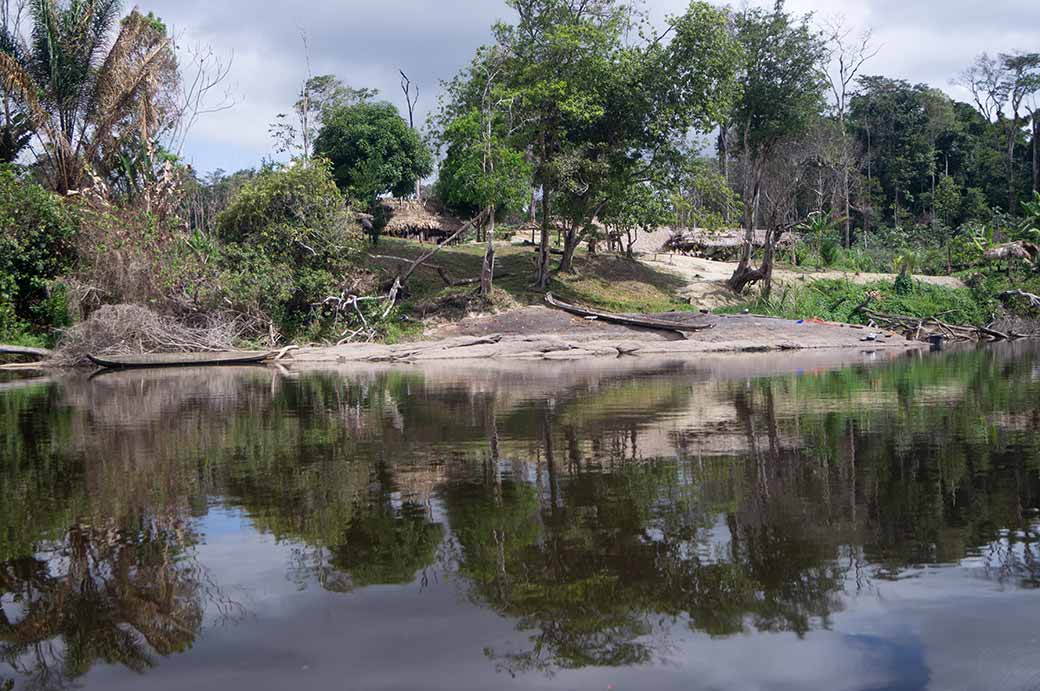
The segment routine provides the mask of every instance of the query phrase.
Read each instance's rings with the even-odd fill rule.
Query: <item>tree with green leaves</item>
[[[488,298],[492,292],[495,258],[494,234],[497,213],[521,211],[528,200],[532,177],[532,167],[525,152],[515,148],[516,123],[512,110],[514,99],[503,83],[504,56],[495,45],[479,48],[473,62],[447,85],[447,94],[434,121],[436,125],[435,140],[446,155],[440,165],[436,191],[438,197],[451,208],[471,214],[484,213],[485,254],[481,277],[481,294]]]
[[[564,221],[564,245],[560,271],[570,271],[576,247],[594,226],[593,220],[608,206],[615,191],[660,180],[677,150],[675,141],[692,129],[707,130],[722,119],[736,91],[734,75],[738,49],[728,32],[727,14],[705,3],[693,2],[686,14],[670,19],[665,33],[626,42],[625,36],[635,32],[639,18],[628,5],[612,0],[510,0],[519,20],[514,25],[499,24],[495,31],[498,46],[506,58],[504,73],[506,86],[515,94],[522,148],[530,147],[535,156],[535,183],[541,187],[542,230],[536,283],[544,289],[549,279],[549,234],[554,215]]]
[[[823,38],[809,25],[809,17],[795,17],[784,11],[782,0],[778,0],[774,10],[746,9],[734,17],[736,37],[742,49],[741,82],[743,89],[729,119],[734,131],[735,148],[741,158],[743,173],[744,225],[745,239],[738,266],[729,281],[731,288],[740,292],[750,283],[762,281],[767,291],[771,267],[771,253],[767,246],[767,259],[758,270],[750,266],[756,224],[759,214],[766,164],[778,146],[805,133],[822,112],[826,82],[822,68],[826,52]]]
[[[947,273],[952,273],[952,259],[950,242],[952,238],[953,228],[957,218],[961,211],[962,199],[961,191],[955,180],[948,175],[944,175],[936,186],[933,201],[935,218],[943,237],[947,260]]]
[[[431,173],[433,163],[431,153],[415,131],[408,126],[395,106],[386,102],[363,102],[350,105],[340,105],[329,108],[324,112],[322,126],[315,141],[315,154],[329,159],[332,163],[334,177],[340,189],[352,199],[366,205],[374,205],[379,196],[390,193],[403,197],[413,189],[415,177],[424,177]]]

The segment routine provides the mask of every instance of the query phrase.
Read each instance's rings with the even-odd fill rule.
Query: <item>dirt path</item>
[[[736,267],[736,263],[722,262],[684,255],[660,253],[647,253],[639,258],[648,266],[678,275],[689,283],[679,291],[682,296],[690,299],[692,304],[709,309],[736,303],[740,300],[725,285]],[[896,274],[846,272],[833,270],[800,272],[787,269],[774,269],[774,279],[781,283],[795,284],[824,279],[844,279],[860,285],[881,281],[895,281]],[[953,288],[964,288],[964,284],[957,277],[915,276],[916,281]]]

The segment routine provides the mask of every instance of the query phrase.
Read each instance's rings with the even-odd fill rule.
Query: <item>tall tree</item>
[[[854,156],[846,122],[849,106],[849,101],[855,80],[867,62],[881,50],[872,43],[872,33],[869,29],[856,36],[838,20],[828,27],[828,45],[832,67],[826,73],[833,100],[833,111],[838,123],[841,141],[839,166],[841,170],[844,237],[845,247],[851,247],[851,177],[854,164]]]
[[[535,181],[541,187],[542,227],[537,282],[543,288],[549,281],[549,231],[554,215],[564,222],[564,245],[560,271],[570,270],[577,245],[592,232],[594,218],[609,205],[614,191],[659,179],[677,150],[676,143],[692,128],[705,130],[719,122],[731,103],[735,89],[734,70],[739,50],[727,31],[726,14],[702,2],[692,3],[686,14],[670,19],[665,33],[626,42],[625,36],[634,32],[637,18],[629,6],[615,0],[512,0],[520,20],[514,25],[501,24],[495,29],[499,46],[506,58],[505,79],[517,97],[518,120],[524,124],[520,139],[536,153]]]
[[[1008,212],[1014,214],[1018,213],[1016,174],[1015,148],[1021,133],[1021,128],[1023,123],[1021,110],[1027,98],[1040,92],[1040,53],[1024,53],[1002,54],[998,57],[1006,74],[1008,98],[1011,118],[1006,118],[1006,146],[1008,166]]]
[[[102,176],[119,164],[127,140],[137,141],[140,147],[151,151],[178,115],[168,96],[178,88],[177,61],[164,25],[157,18],[134,11],[119,23],[119,0],[72,1],[67,4],[54,0],[31,0],[28,11],[33,24],[30,42],[23,53],[0,52],[0,75],[7,93],[24,109],[42,149],[34,151],[40,172],[54,190],[63,193],[79,188],[85,182],[88,168]],[[110,36],[118,24],[120,30],[113,41]]]
[[[315,141],[315,154],[331,159],[335,179],[340,188],[350,197],[364,204],[372,205],[380,195],[388,193],[403,197],[412,190],[415,179],[429,174],[432,169],[432,157],[427,147],[403,119],[395,106],[385,102],[363,102],[352,105],[340,105],[326,110],[322,127]]]
[[[809,17],[795,17],[784,11],[782,0],[778,0],[773,10],[746,9],[735,17],[736,37],[743,50],[741,77],[743,91],[730,119],[736,133],[736,147],[742,159],[745,239],[738,265],[729,282],[730,287],[740,292],[750,283],[762,281],[767,291],[771,274],[771,256],[767,248],[767,259],[758,270],[750,266],[756,222],[759,213],[765,167],[774,150],[784,141],[797,137],[806,131],[823,108],[826,80],[823,69],[827,49],[823,38],[809,26]]]

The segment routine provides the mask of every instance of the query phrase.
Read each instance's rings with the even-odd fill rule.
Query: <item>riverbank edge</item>
[[[285,362],[304,364],[360,363],[413,363],[435,361],[523,360],[568,361],[594,358],[649,357],[692,358],[708,354],[773,353],[822,350],[875,351],[909,351],[927,349],[928,345],[888,332],[876,332],[857,325],[800,322],[764,317],[739,315],[714,317],[713,329],[684,336],[679,334],[638,329],[612,329],[602,333],[579,327],[546,333],[482,333],[478,324],[468,333],[403,344],[354,344],[308,347],[293,351]]]

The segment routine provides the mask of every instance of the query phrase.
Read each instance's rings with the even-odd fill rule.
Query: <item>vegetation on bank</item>
[[[730,286],[762,313],[844,320],[869,288],[882,298],[879,308],[912,316],[932,309],[960,322],[984,323],[1002,309],[1022,316],[1036,313],[1026,301],[997,302],[1008,288],[1040,294],[1040,129],[1031,98],[1040,93],[1040,53],[981,55],[960,77],[976,103],[958,103],[937,89],[867,73],[865,66],[875,52],[868,33],[855,38],[846,27],[824,27],[777,4],[772,10],[721,8],[695,1],[660,34],[641,31],[645,18],[619,0],[505,0],[515,13],[447,86],[425,129],[415,124],[415,87],[403,73],[408,118],[372,89],[351,87],[333,75],[308,75],[290,111],[270,126],[276,152],[290,159],[241,172],[200,177],[178,155],[207,95],[228,73],[220,64],[181,58],[162,19],[134,10],[124,16],[119,1],[0,0],[0,89],[4,98],[0,122],[0,341],[47,345],[106,306],[137,304],[184,327],[258,344],[407,338],[416,335],[418,319],[539,302],[546,291],[599,308],[627,312],[684,309],[676,280],[630,260],[637,234],[660,226],[768,228],[763,256],[741,251]],[[484,240],[426,256],[428,246],[381,237],[385,195],[439,196],[439,203],[470,222],[457,238]],[[775,260],[798,267],[903,273],[902,285],[854,286],[835,281],[773,288],[769,264]],[[912,284],[912,273],[957,274],[970,288],[959,292]],[[500,243],[521,223],[532,231],[533,248]],[[799,236],[792,250],[774,257],[775,238],[782,228]],[[705,158],[698,138],[717,132],[717,158]],[[438,157],[436,184],[423,189]]]

